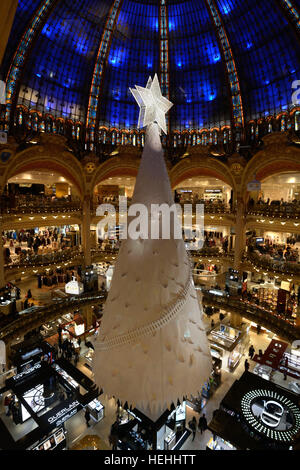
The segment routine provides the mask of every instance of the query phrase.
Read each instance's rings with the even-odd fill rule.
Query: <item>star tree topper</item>
[[[156,122],[166,135],[167,133],[167,128],[165,115],[173,105],[168,99],[162,96],[159,81],[156,73],[153,80],[149,77],[146,87],[137,86],[134,88],[130,88],[130,90],[138,104],[140,108],[140,111],[138,124],[138,128],[144,127],[154,122]]]

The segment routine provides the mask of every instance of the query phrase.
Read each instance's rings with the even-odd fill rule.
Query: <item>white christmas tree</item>
[[[207,338],[203,324],[203,314],[192,279],[190,263],[185,247],[183,239],[175,239],[171,232],[171,239],[127,239],[122,241],[108,297],[104,309],[104,313],[98,338],[95,342],[95,352],[93,368],[96,382],[108,396],[112,396],[137,408],[154,421],[158,419],[164,411],[183,397],[196,396],[211,373],[211,358]],[[131,204],[143,204],[150,210],[151,204],[166,204],[170,206],[174,204],[168,175],[163,156],[163,151],[160,136],[160,129],[166,132],[165,114],[173,104],[162,96],[157,76],[153,80],[149,79],[146,88],[138,87],[131,90],[140,107],[139,127],[147,126],[145,144]]]

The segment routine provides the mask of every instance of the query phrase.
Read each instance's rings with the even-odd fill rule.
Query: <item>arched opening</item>
[[[117,172],[113,172],[107,177],[95,185],[94,190],[93,196],[94,204],[108,203],[117,204],[120,196],[126,196],[130,203],[133,194],[136,178],[136,176],[130,172],[122,172],[118,174]]]

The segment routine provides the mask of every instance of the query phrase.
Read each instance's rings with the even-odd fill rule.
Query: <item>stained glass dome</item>
[[[277,114],[291,109],[292,82],[300,77],[299,15],[296,8],[300,6],[300,1],[276,0],[63,0],[20,0],[0,74],[8,86],[8,118],[18,104],[45,115],[67,119],[89,126],[94,130],[102,126],[119,129],[131,129],[137,127],[138,109],[128,88],[136,84],[144,86],[149,76],[158,72],[164,94],[175,104],[169,115],[169,130],[210,129],[233,125],[242,126],[251,120]]]

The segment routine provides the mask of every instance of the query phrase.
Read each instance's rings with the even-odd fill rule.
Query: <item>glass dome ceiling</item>
[[[252,119],[256,119],[291,109],[292,82],[300,77],[300,32],[299,23],[300,0],[158,0],[30,0],[19,0],[16,16],[1,70],[2,77],[8,81],[17,103],[29,109],[94,126],[115,127],[119,129],[131,129],[137,126],[138,108],[127,87],[137,84],[144,86],[149,76],[157,72],[163,84],[163,91],[175,104],[169,115],[170,130],[213,128],[234,124],[242,125]]]

